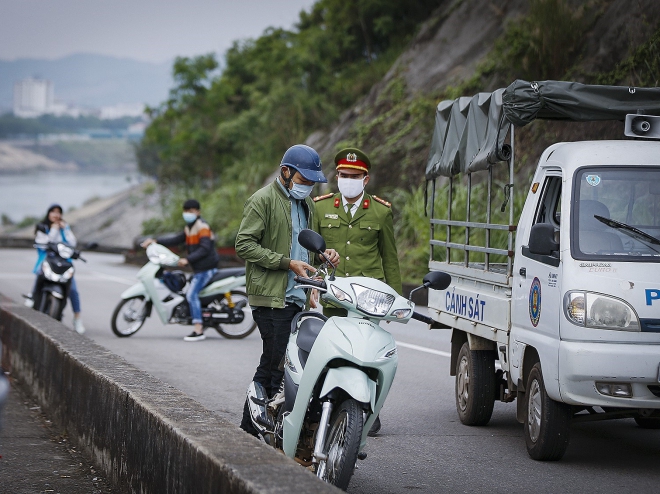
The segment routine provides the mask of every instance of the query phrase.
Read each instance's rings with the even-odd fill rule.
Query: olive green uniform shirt
[[[340,193],[315,197],[314,229],[322,235],[326,242],[327,248],[337,250],[340,259],[336,274],[340,276],[363,276],[375,278],[385,282],[400,294],[403,292],[397,251],[394,238],[392,209],[373,197],[365,193],[353,217],[344,210]]]

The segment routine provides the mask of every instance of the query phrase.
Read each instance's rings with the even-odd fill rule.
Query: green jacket
[[[250,305],[277,308],[285,308],[285,298],[292,240],[291,202],[279,185],[274,180],[273,182],[254,193],[245,203],[241,224],[237,235],[235,244],[237,255],[246,261],[246,287]],[[308,214],[308,228],[314,225],[314,207],[311,198],[306,198],[305,203]],[[310,253],[309,259],[314,259],[314,254]]]
[[[397,251],[394,239],[393,216],[389,203],[365,193],[361,203],[352,218],[344,209],[340,193],[315,197],[316,220],[313,228],[325,238],[327,248],[336,250],[341,257],[336,273],[341,276],[368,276],[384,281],[399,293],[403,292]]]

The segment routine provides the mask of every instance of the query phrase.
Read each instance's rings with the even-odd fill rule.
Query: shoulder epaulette
[[[383,205],[389,208],[391,208],[391,203],[385,200],[378,197],[378,196],[372,195],[373,199]]]
[[[334,193],[330,193],[323,195],[314,197],[313,201],[316,202],[327,199],[334,196]]]

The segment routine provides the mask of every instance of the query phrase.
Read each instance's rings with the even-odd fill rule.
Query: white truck
[[[660,138],[660,89],[591,86],[553,81],[530,83],[518,80],[508,88],[439,104],[427,176],[433,187],[431,199],[431,269],[448,272],[453,282],[445,291],[429,291],[429,311],[437,326],[452,329],[450,374],[455,376],[456,409],[463,425],[487,425],[496,399],[507,402],[517,399],[517,420],[523,424],[528,454],[536,460],[560,460],[568,446],[571,421],[634,418],[640,427],[660,429],[660,141],[630,140],[555,143],[544,151],[540,157],[517,225],[512,200],[501,207],[508,219],[498,224],[494,220],[501,203],[496,180],[498,161],[507,161],[505,193],[510,194],[514,176],[514,128],[539,117],[572,120],[625,120],[625,135],[642,138]],[[464,210],[456,214],[457,200],[466,197]],[[478,179],[486,196],[474,197]],[[442,184],[448,195],[447,202],[438,193]],[[442,219],[435,217],[436,208],[447,212]],[[510,144],[504,144],[505,135],[510,135]]]

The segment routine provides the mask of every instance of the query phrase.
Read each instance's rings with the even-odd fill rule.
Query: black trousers
[[[297,304],[288,304],[282,309],[259,307],[254,307],[252,313],[262,338],[263,348],[259,364],[254,375],[253,380],[263,385],[270,398],[278,392],[283,375],[283,370],[280,370],[280,364],[284,356],[291,331],[291,323],[293,319],[302,309]],[[250,434],[257,435],[257,430],[252,426],[247,400],[244,406],[243,418],[241,424],[241,428]]]

